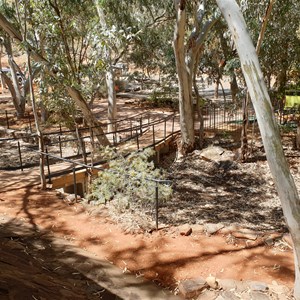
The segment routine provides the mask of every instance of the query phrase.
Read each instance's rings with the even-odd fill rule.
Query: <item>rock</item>
[[[249,287],[252,291],[267,292],[269,289],[268,285],[266,283],[255,281],[253,281],[249,283]]]
[[[183,225],[178,228],[180,233],[181,234],[179,235],[188,236],[192,233],[192,229],[190,225],[189,224],[185,224]]]
[[[193,234],[200,234],[204,233],[205,230],[204,225],[196,224],[194,225],[192,225],[192,230]]]
[[[224,228],[224,225],[220,223],[216,224],[210,223],[208,223],[204,225],[204,228],[207,233],[207,234],[211,235],[216,233],[217,232],[221,229]]]
[[[234,157],[234,153],[233,152],[222,148],[218,146],[210,146],[200,151],[200,157],[205,160],[210,161],[218,162],[223,161],[233,161]]]
[[[273,284],[269,286],[270,291],[277,294],[283,294],[288,295],[286,294],[290,293],[290,289],[287,287],[283,285]]]
[[[219,296],[215,299],[218,300],[240,300],[240,298],[236,296],[233,292],[228,291],[225,291],[221,292]]]
[[[229,290],[227,291],[234,290],[237,288],[237,281],[232,279],[218,279],[219,287],[220,288],[224,290]]]
[[[207,285],[214,289],[217,289],[218,287],[218,280],[217,282],[216,277],[212,276],[208,276],[206,279],[206,281]]]
[[[254,291],[255,292],[250,292],[251,299],[260,300],[270,300],[269,296],[265,294],[260,292]]]
[[[249,289],[247,281],[236,281],[236,291],[240,293],[245,291]]]
[[[264,243],[268,246],[272,246],[274,244],[274,240],[270,237],[267,237],[264,241]]]
[[[75,202],[76,201],[75,196],[75,194],[70,194],[66,196],[65,199],[70,202]],[[81,199],[81,198],[78,194],[77,197],[77,201]]]
[[[217,291],[213,290],[205,290],[202,292],[201,293],[197,299],[198,300],[215,300],[218,295]]]
[[[232,232],[232,235],[237,238],[241,238],[251,240],[256,240],[258,236],[257,233],[251,230],[247,229],[240,229],[237,231]]]
[[[185,299],[189,299],[197,297],[203,289],[204,290],[207,286],[206,282],[204,279],[200,278],[197,279],[185,280],[179,283],[178,287],[179,289],[179,291]]]

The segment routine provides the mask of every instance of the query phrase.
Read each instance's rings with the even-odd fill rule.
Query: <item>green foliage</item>
[[[155,168],[154,164],[151,158],[154,154],[154,150],[147,149],[142,152],[132,154],[126,158],[118,154],[109,148],[102,148],[103,158],[111,159],[109,163],[110,168],[104,171],[99,172],[98,178],[93,181],[90,194],[88,195],[88,199],[91,203],[96,204],[106,203],[110,201],[117,209],[121,212],[130,207],[130,205],[138,202],[147,203],[152,203],[155,199],[155,191],[156,183],[151,179],[165,179],[166,175],[162,170]],[[159,201],[165,201],[169,199],[172,192],[172,188],[165,184],[159,184]]]
[[[178,106],[178,97],[176,97],[176,93],[169,87],[165,87],[161,90],[154,89],[152,93],[151,94],[149,101],[151,106],[156,107],[166,107],[177,108]]]

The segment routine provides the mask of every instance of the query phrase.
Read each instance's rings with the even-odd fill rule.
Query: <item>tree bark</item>
[[[181,0],[175,0],[175,6],[177,13],[176,29],[175,27],[173,44],[176,62],[176,66],[179,86],[179,110],[180,114],[181,140],[181,150],[182,154],[186,154],[194,150],[195,137],[194,132],[193,112],[192,101],[192,83],[191,70],[189,70],[186,64],[185,57],[185,47],[184,43],[186,20],[186,14],[185,1]]]
[[[4,38],[4,44],[8,58],[8,63],[10,67],[11,79],[11,84],[9,89],[11,93],[13,100],[14,105],[17,113],[17,117],[20,118],[24,117],[26,99],[24,95],[21,92],[16,67],[16,65],[14,61],[11,42],[10,37],[6,38]],[[14,91],[13,93],[12,91],[12,87]],[[6,78],[6,82],[7,84],[7,80]]]
[[[116,127],[117,109],[116,97],[115,84],[115,78],[113,68],[110,64],[109,68],[106,73],[106,80],[108,95],[108,123],[109,121],[108,128],[108,132],[111,132],[116,131]]]
[[[287,225],[291,234],[294,245],[295,269],[295,279],[294,296],[296,300],[300,300],[300,269],[299,265],[300,257],[300,202],[298,193],[296,187],[283,151],[280,134],[266,86],[263,79],[263,75],[259,64],[257,54],[247,30],[245,22],[241,12],[235,0],[216,0],[216,1],[228,24],[234,40],[240,58],[242,69],[255,110],[268,162],[281,202]]]
[[[104,146],[110,145],[110,144],[100,125],[101,125],[92,113],[87,103],[80,93],[77,89],[73,87],[67,86],[66,88],[68,93],[73,100],[80,109],[87,123],[92,129],[96,136],[100,144]]]
[[[195,19],[195,26],[188,40],[187,45],[185,45],[186,21],[187,18],[186,13],[186,0],[174,0],[174,2],[177,18],[174,33],[173,45],[176,63],[177,74],[179,87],[179,108],[180,116],[181,138],[181,153],[184,155],[194,150],[195,143],[194,122],[193,97],[192,92],[193,78],[193,74],[196,70],[195,66],[200,59],[199,53],[209,31],[216,21],[216,19],[214,19],[203,22],[205,11],[204,3],[203,5],[199,5]]]
[[[116,127],[114,123],[116,121],[117,115],[117,106],[115,86],[115,76],[113,68],[112,57],[112,55],[109,42],[106,43],[108,44],[104,46],[105,57],[108,63],[106,74],[106,81],[108,97],[108,122],[110,123],[108,126],[108,132],[112,132],[116,130]],[[97,11],[99,19],[101,25],[103,30],[109,30],[107,24],[103,10],[98,1],[94,1]]]

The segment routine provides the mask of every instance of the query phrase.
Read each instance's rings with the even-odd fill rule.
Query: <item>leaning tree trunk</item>
[[[7,53],[8,59],[8,63],[10,67],[12,85],[9,89],[11,93],[13,100],[13,101],[17,114],[18,119],[23,117],[25,112],[25,108],[26,98],[22,95],[18,79],[16,67],[13,56],[11,41],[9,37],[4,39],[4,45]],[[12,87],[13,89],[15,91],[12,91]]]
[[[243,72],[252,101],[255,109],[268,162],[281,202],[287,225],[291,234],[294,246],[295,268],[295,279],[294,296],[296,300],[300,300],[300,268],[299,264],[300,260],[300,201],[295,184],[283,151],[278,125],[275,119],[272,106],[264,80],[255,49],[247,30],[245,21],[239,8],[235,0],[216,0],[216,1],[224,16],[228,24],[238,51]]]
[[[90,109],[87,103],[79,91],[73,87],[67,86],[66,88],[71,98],[72,98],[83,114],[85,120],[87,121],[88,125],[93,131],[97,138],[101,146],[106,146],[110,145],[110,144],[98,121],[93,114]]]

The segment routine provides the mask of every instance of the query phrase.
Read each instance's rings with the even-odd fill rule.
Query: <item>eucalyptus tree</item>
[[[170,9],[169,0],[162,3],[159,1],[149,1],[145,0],[141,1],[134,0],[130,1],[94,0],[99,19],[98,33],[101,37],[103,50],[103,54],[105,58],[106,80],[108,95],[108,118],[111,123],[117,118],[116,102],[115,81],[114,71],[117,63],[121,60],[125,60],[129,61],[128,56],[139,67],[143,64],[146,64],[148,68],[153,61],[154,55],[148,55],[147,54],[155,52],[155,48],[162,45],[165,40],[160,39],[161,43],[151,44],[149,48],[140,46],[150,37],[153,40],[157,38],[155,29],[170,19],[169,13]],[[143,47],[142,53],[147,55],[144,59],[142,64],[140,54],[137,52]]]
[[[0,26],[8,35],[25,48],[31,51],[33,59],[40,65],[45,76],[45,78],[50,77],[55,81],[57,85],[63,88],[65,97],[70,97],[81,111],[88,125],[92,128],[99,141],[103,145],[108,145],[109,143],[100,126],[100,124],[93,114],[88,105],[86,98],[90,93],[89,87],[91,86],[92,79],[98,80],[99,70],[102,69],[102,60],[97,51],[93,51],[94,42],[93,27],[93,3],[90,1],[82,1],[80,0],[72,2],[61,0],[47,1],[31,1],[28,11],[30,22],[28,26],[28,41],[24,43],[22,36],[18,29],[2,14],[0,14]],[[78,13],[74,16],[74,9]]]
[[[282,0],[270,1],[243,1],[244,4],[242,8],[244,13],[246,22],[248,25],[251,35],[254,40],[259,40],[260,25],[264,22],[266,7],[274,2],[270,16],[261,45],[259,55],[263,73],[267,81],[268,87],[272,89],[272,83],[276,82],[273,88],[282,92],[291,78],[292,71],[296,71],[299,72],[300,50],[300,40],[297,35],[297,31],[299,27],[300,13],[300,1],[286,1]]]
[[[24,116],[25,110],[26,101],[26,97],[29,91],[29,78],[25,76],[24,71],[16,64],[14,56],[15,56],[12,43],[12,38],[4,31],[0,29],[0,38],[1,48],[4,48],[8,58],[8,62],[10,69],[9,74],[1,71],[1,75],[2,81],[8,88],[11,94],[13,103],[15,108],[17,117],[20,118]],[[4,2],[0,4],[0,12],[3,12],[17,27],[18,23],[18,19],[16,13],[12,7],[11,7]],[[34,70],[33,75],[37,72]]]
[[[200,60],[205,41],[210,30],[217,20],[217,16],[213,13],[209,13],[206,1],[197,1],[190,3],[183,0],[175,0],[176,21],[173,44],[175,56],[179,88],[179,108],[180,116],[181,138],[181,153],[185,154],[192,151],[195,145],[193,101],[193,97],[192,93],[199,62]],[[188,38],[186,38],[188,30],[191,32]],[[189,9],[193,14],[188,16]]]

